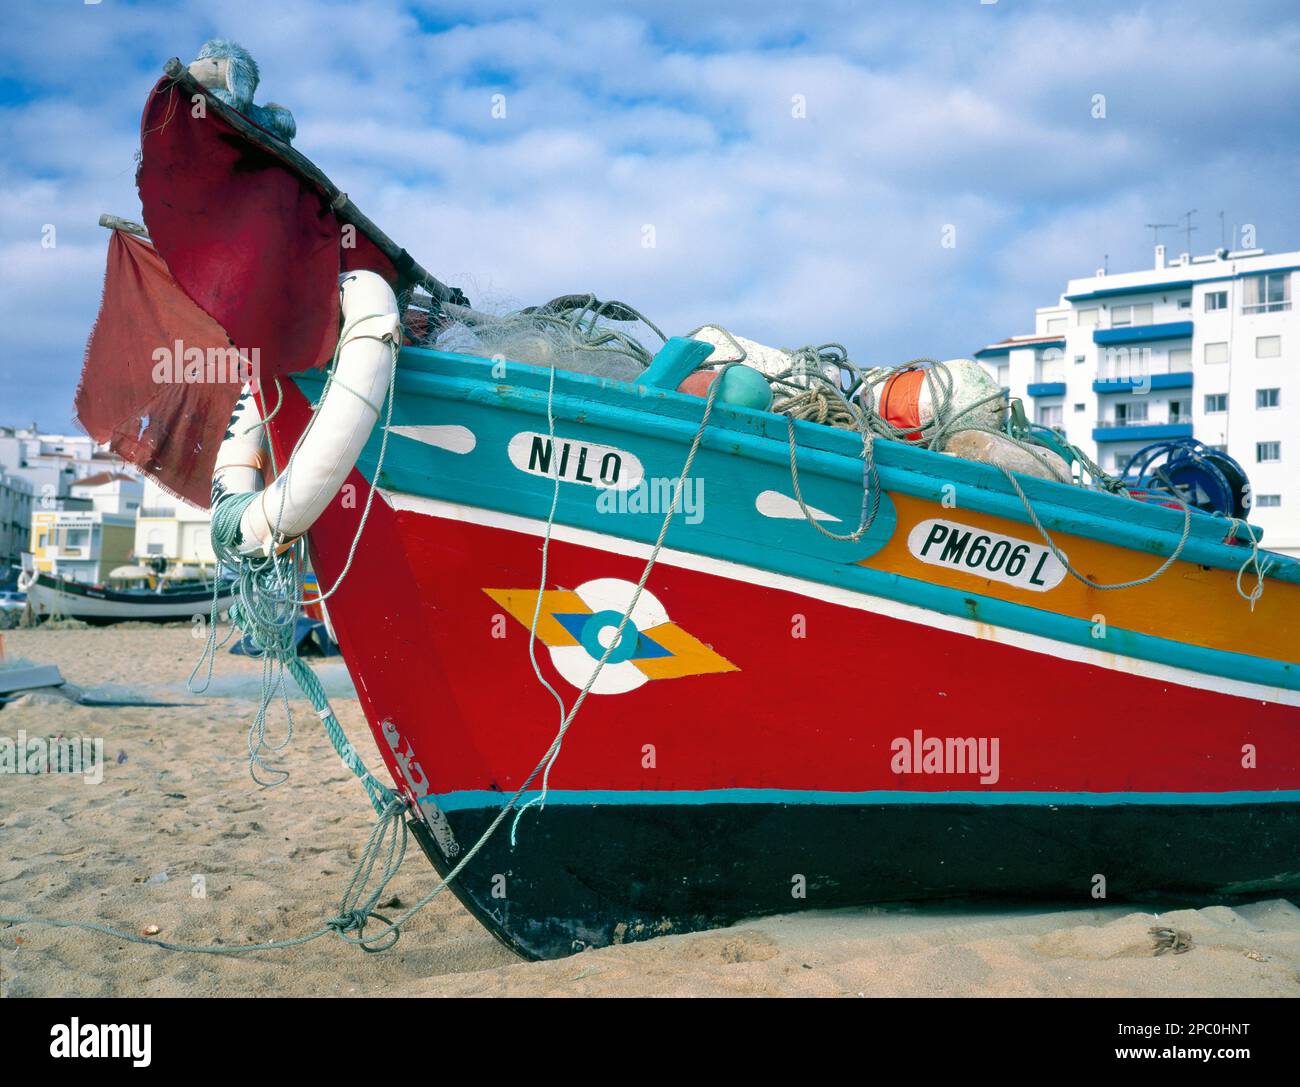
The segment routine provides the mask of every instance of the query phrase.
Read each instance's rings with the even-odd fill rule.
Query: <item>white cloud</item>
[[[1254,221],[1271,248],[1300,247],[1288,182],[1296,173],[1298,19],[1282,4],[1160,8],[1103,3],[897,5],[869,11],[848,2],[767,11],[739,1],[634,3],[616,15],[594,0],[568,6],[563,16],[519,2],[437,3],[229,0],[219,7],[187,3],[24,8],[0,55],[19,93],[2,110],[12,136],[1,180],[12,194],[0,232],[7,288],[0,296],[0,381],[42,381],[19,398],[63,424],[98,296],[105,239],[93,224],[100,210],[137,215],[132,179],[140,108],[167,55],[189,56],[213,33],[240,40],[259,58],[264,82],[258,97],[288,104],[299,118],[298,148],[321,165],[378,223],[445,281],[465,284],[475,298],[526,304],[578,289],[626,299],[677,333],[710,320],[782,345],[841,340],[864,362],[967,354],[988,340],[1028,329],[1034,307],[1054,301],[1068,276],[1089,273],[1109,252],[1112,269],[1146,263],[1149,243],[1141,225],[1202,207],[1200,249],[1218,243],[1217,208],[1232,222]],[[44,222],[57,221],[69,248],[44,265],[30,247]],[[506,94],[506,118],[491,116],[492,94]],[[1092,117],[1093,94],[1106,94],[1107,118]],[[939,244],[945,223],[957,227],[956,249]],[[645,224],[656,228],[656,248],[641,246]],[[806,118],[792,116],[793,95],[806,103]]]

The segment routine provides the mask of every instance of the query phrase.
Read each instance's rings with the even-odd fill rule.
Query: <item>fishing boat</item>
[[[37,571],[25,582],[28,606],[35,617],[76,619],[96,626],[128,621],[158,622],[189,621],[197,614],[207,619],[215,603],[218,611],[226,611],[233,601],[232,588],[229,581],[196,580],[174,581],[160,578],[152,588],[139,585],[132,587],[88,584]]]
[[[265,418],[273,465],[308,464],[326,413],[353,404],[352,456],[303,530],[335,633],[376,741],[428,860],[444,876],[476,849],[450,886],[490,931],[525,957],[543,957],[800,909],[962,895],[1090,901],[1167,894],[1210,898],[1300,890],[1300,561],[1266,551],[1244,520],[1012,472],[904,440],[887,440],[677,388],[690,345],[672,339],[643,373],[628,381],[421,345],[414,326],[466,316],[468,299],[424,270],[285,140],[217,98],[186,65],[171,61],[145,106],[139,182],[149,243],[117,230],[80,407],[89,430],[179,493],[202,497],[215,468],[223,503],[236,476],[284,499],[283,477],[255,451],[218,466],[239,418]],[[171,456],[157,389],[114,363],[139,332],[113,315],[147,310],[130,289],[169,299],[172,317],[134,348],[177,340],[262,346],[259,382],[181,385],[172,404],[194,455]],[[331,388],[352,327],[379,314],[390,290],[404,334],[362,384]],[[240,523],[246,544],[268,555],[291,534],[268,532],[268,502],[252,502]],[[96,414],[95,389],[114,381],[117,418]],[[126,261],[149,275],[113,276]]]

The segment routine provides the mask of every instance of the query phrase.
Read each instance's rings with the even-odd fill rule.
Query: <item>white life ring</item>
[[[390,386],[393,347],[400,344],[401,331],[396,297],[387,282],[375,272],[359,271],[340,275],[340,300],[344,333],[333,380],[316,409],[314,419],[292,463],[242,513],[237,551],[242,554],[269,553],[275,548],[305,533],[340,489],[372,431]],[[264,463],[262,416],[250,386],[244,386],[217,458],[213,476],[213,505],[226,495],[257,492]]]

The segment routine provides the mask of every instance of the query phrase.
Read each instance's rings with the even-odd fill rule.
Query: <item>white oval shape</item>
[[[755,508],[761,515],[773,519],[802,520],[805,515],[797,500],[774,490],[766,490],[756,495]],[[814,520],[822,521],[839,522],[839,518],[809,505],[807,510]]]
[[[403,425],[389,427],[389,432],[405,437],[457,454],[467,454],[473,451],[477,443],[475,434],[466,427],[458,425]]]
[[[644,477],[644,469],[638,458],[630,452],[613,447],[555,436],[553,447],[549,434],[532,432],[520,432],[513,436],[508,445],[508,454],[513,466],[524,472],[549,478],[559,477],[562,481],[587,485],[608,490],[624,490],[637,486]]]
[[[918,523],[909,531],[908,544],[910,552],[922,562],[1010,584],[1030,591],[1045,592],[1059,585],[1066,575],[1066,569],[1047,546],[943,519],[928,519]]]

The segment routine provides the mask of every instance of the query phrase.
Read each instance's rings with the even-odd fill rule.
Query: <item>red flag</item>
[[[142,117],[142,157],[137,182],[152,246],[127,235],[114,234],[100,315],[89,342],[76,412],[89,433],[182,497],[206,508],[213,465],[240,386],[226,369],[214,383],[210,366],[192,380],[157,381],[155,351],[234,350],[254,367],[265,387],[279,376],[323,364],[331,358],[339,331],[338,275],[341,270],[372,269],[402,289],[394,264],[363,234],[340,224],[322,187],[286,157],[248,140],[204,97],[201,109],[168,77],[155,86]]]
[[[221,326],[191,301],[173,280],[162,260],[148,242],[115,230],[110,241],[106,278],[100,311],[87,347],[84,370],[76,398],[77,416],[93,439],[108,442],[115,453],[157,479],[168,490],[203,508],[208,505],[212,471],[217,451],[241,385],[231,382],[184,382],[184,351],[190,348],[203,354],[205,366],[209,347],[224,354],[229,341]],[[176,367],[179,343],[181,368]]]

